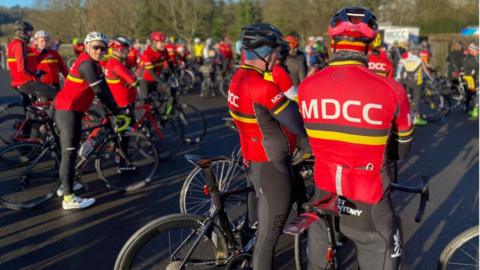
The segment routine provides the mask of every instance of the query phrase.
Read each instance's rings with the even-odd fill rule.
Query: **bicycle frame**
[[[147,120],[150,122],[154,129],[157,135],[160,139],[164,139],[164,135],[163,133],[158,125],[152,112],[152,106],[150,102],[148,102],[143,105],[142,105],[135,107],[135,110],[144,110],[145,112],[142,116],[135,124],[133,128],[134,131],[136,131],[141,127],[142,127]]]
[[[203,168],[203,169],[207,177],[207,185],[209,193],[211,194],[212,206],[209,212],[209,215],[203,223],[200,232],[191,247],[188,251],[178,269],[183,269],[186,262],[207,232],[209,232],[216,218],[218,218],[221,228],[227,238],[228,242],[238,244],[229,225],[230,221],[224,209],[225,199],[232,195],[249,192],[253,191],[253,187],[249,187],[225,192],[219,191],[218,182],[215,177],[211,167]],[[197,232],[195,231],[190,234],[172,254],[170,259],[175,259],[175,256],[179,249]]]

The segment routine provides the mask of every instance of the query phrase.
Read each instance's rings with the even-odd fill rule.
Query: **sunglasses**
[[[93,48],[92,49],[96,51],[99,50],[103,51],[104,52],[108,49],[104,46],[99,46],[95,45],[91,47]]]

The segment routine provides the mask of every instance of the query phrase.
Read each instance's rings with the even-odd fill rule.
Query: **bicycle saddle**
[[[211,166],[211,163],[215,161],[227,159],[226,158],[225,156],[209,157],[187,154],[183,157],[185,157],[187,161],[188,161],[196,166],[201,167],[199,168],[205,169]]]
[[[331,215],[338,216],[338,195],[330,193],[319,199],[306,203],[306,207],[310,209],[311,210],[316,211],[322,214],[327,214]]]

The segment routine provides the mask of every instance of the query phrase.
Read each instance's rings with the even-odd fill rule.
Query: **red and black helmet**
[[[125,48],[129,48],[131,47],[131,43],[127,38],[122,36],[119,36],[109,40],[108,46],[109,48],[118,49]]]
[[[166,36],[163,32],[155,31],[157,32],[153,32],[150,34],[150,38],[152,42],[159,41],[165,42],[166,40]]]
[[[378,26],[376,16],[369,9],[362,7],[347,7],[339,10],[331,18],[329,23],[328,32],[331,39],[335,41],[343,40],[354,41],[361,41],[367,43],[369,43],[374,40],[378,32]]]

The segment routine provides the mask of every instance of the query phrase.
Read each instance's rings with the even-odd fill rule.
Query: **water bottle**
[[[81,146],[78,152],[78,155],[83,158],[85,159],[93,150],[95,146],[96,142],[94,138],[89,137]]]

